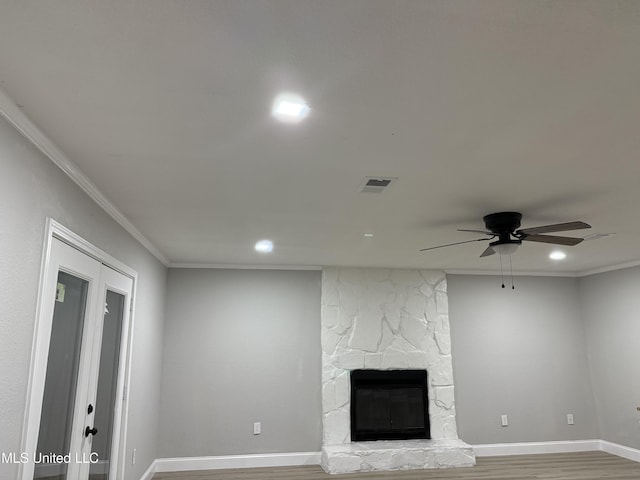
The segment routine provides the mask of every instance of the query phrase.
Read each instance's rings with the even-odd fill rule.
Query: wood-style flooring
[[[635,462],[602,452],[582,452],[578,453],[529,455],[492,457],[478,457],[476,467],[448,469],[361,473],[338,475],[329,475],[323,472],[319,466],[283,467],[162,473],[156,473],[152,480],[345,480],[640,480],[640,463]]]

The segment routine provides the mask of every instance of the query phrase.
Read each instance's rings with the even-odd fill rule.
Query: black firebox
[[[426,370],[352,370],[351,375],[351,441],[393,440],[408,439],[430,439],[430,431],[428,407],[427,374]]]

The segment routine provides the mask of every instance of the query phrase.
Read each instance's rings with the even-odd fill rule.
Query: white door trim
[[[131,371],[132,339],[134,328],[136,290],[137,286],[137,272],[117,259],[92,244],[51,218],[48,218],[46,224],[38,289],[37,301],[27,389],[25,413],[23,419],[21,442],[21,452],[26,452],[30,460],[36,450],[40,416],[42,405],[42,387],[45,381],[49,339],[50,335],[50,307],[43,294],[51,268],[51,250],[53,239],[56,238],[133,280],[128,331],[122,341],[125,358],[119,377],[123,375],[122,383],[124,392],[120,420],[121,427],[118,436],[119,447],[114,456],[119,462],[116,479],[124,478],[126,441],[128,422],[129,398]],[[19,479],[32,480],[33,467],[28,464],[19,464]]]

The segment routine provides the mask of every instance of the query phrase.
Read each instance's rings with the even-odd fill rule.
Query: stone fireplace
[[[470,466],[475,465],[475,457],[470,446],[459,440],[457,433],[451,356],[446,278],[442,271],[390,269],[327,268],[323,270],[322,287],[322,391],[323,431],[322,466],[328,473]],[[373,441],[351,441],[351,372],[357,370],[393,371],[398,370],[422,370],[428,372],[427,386],[429,438]]]

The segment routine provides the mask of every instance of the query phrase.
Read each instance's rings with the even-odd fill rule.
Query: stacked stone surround
[[[321,311],[323,440],[322,467],[329,473],[420,468],[434,468],[475,465],[475,458],[472,449],[458,438],[456,422],[448,313],[447,283],[444,272],[427,270],[327,268],[323,270]],[[350,371],[363,368],[382,370],[405,369],[426,369],[428,373],[428,387],[431,440],[386,441],[382,442],[350,442]]]

